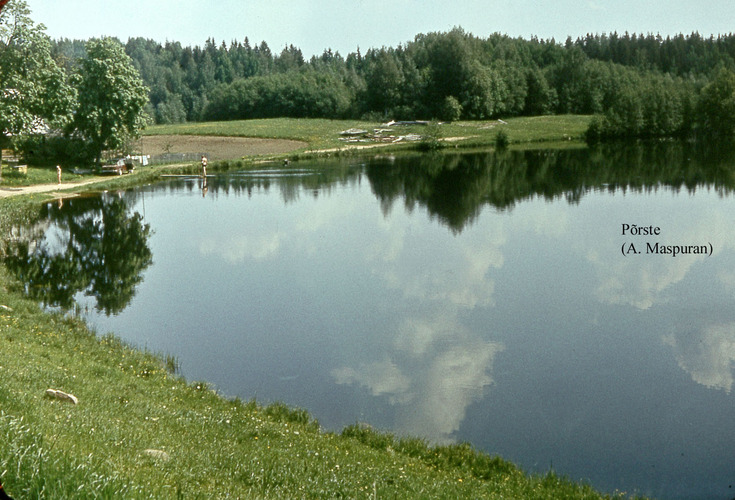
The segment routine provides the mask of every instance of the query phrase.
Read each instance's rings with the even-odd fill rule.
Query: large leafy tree
[[[400,102],[403,77],[397,58],[393,52],[383,49],[375,53],[373,61],[367,74],[367,97],[369,109],[381,112],[387,115],[391,113]]]
[[[30,17],[30,12],[24,0],[10,0],[0,14],[0,143],[4,146],[13,138],[21,138],[25,135],[37,132],[43,125],[60,126],[70,118],[76,97],[73,88],[67,84],[64,71],[57,65],[51,55],[51,43],[42,24],[35,25]]]
[[[735,138],[735,73],[722,67],[711,82],[703,88],[698,106],[700,124],[704,133],[717,136],[721,138],[731,139]]]
[[[119,42],[110,38],[90,40],[87,45],[87,57],[82,60],[78,71],[73,77],[73,81],[79,93],[79,103],[74,117],[73,126],[74,130],[87,140],[99,165],[103,151],[120,148],[128,139],[137,137],[145,124],[145,107],[148,100],[148,90],[143,83],[137,70]]]

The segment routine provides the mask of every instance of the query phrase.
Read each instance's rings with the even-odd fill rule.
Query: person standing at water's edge
[[[206,156],[203,155],[201,158],[202,176],[206,178],[206,169],[208,161],[206,157]]]
[[[57,179],[59,186],[61,183],[61,168],[58,164],[56,168],[57,172]]]

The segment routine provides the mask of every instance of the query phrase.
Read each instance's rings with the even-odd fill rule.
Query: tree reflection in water
[[[418,157],[375,158],[367,163],[367,175],[374,193],[379,200],[384,213],[389,213],[394,203],[402,200],[408,210],[423,206],[431,216],[458,234],[475,222],[483,207],[490,206],[499,211],[512,210],[517,203],[537,197],[551,201],[562,199],[577,205],[587,193],[597,190],[609,191],[652,192],[664,186],[693,193],[699,188],[730,194],[735,188],[735,177],[732,173],[735,162],[735,148],[695,145],[678,142],[599,146],[592,149],[585,148],[509,151],[501,153],[481,152],[470,154],[425,155]]]
[[[142,273],[152,262],[152,254],[148,244],[150,229],[139,213],[129,214],[127,203],[120,197],[104,195],[67,200],[62,204],[45,206],[35,224],[49,229],[39,231],[27,227],[19,230],[19,235],[6,242],[5,263],[24,286],[27,294],[48,306],[70,309],[74,304],[75,295],[80,292],[95,298],[97,310],[109,315],[121,312],[134,297],[137,285],[142,281]]]

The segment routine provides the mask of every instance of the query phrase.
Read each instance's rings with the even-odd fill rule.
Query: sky
[[[116,36],[124,42],[131,37],[143,37],[161,42],[176,41],[185,46],[203,46],[208,38],[228,44],[234,40],[242,42],[247,36],[251,44],[265,41],[274,53],[291,44],[301,49],[307,58],[331,48],[344,56],[359,49],[363,53],[371,48],[394,47],[412,40],[416,34],[447,31],[458,26],[480,38],[498,32],[514,37],[551,39],[562,42],[569,36],[575,39],[588,33],[659,33],[663,36],[696,32],[706,36],[735,32],[735,2],[731,0],[553,0],[294,0],[26,0],[35,23],[44,23],[51,38],[85,39],[102,36]]]

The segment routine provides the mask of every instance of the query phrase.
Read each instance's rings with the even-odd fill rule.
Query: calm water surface
[[[660,146],[655,149],[541,151],[425,157],[384,157],[317,163],[299,162],[296,169],[264,168],[210,179],[205,191],[200,180],[183,178],[134,191],[50,205],[32,235],[31,260],[70,262],[69,245],[84,246],[81,227],[96,233],[94,249],[100,268],[80,289],[65,289],[44,301],[62,304],[72,296],[90,308],[89,319],[101,332],[110,331],[139,346],[176,355],[187,379],[208,381],[225,394],[307,408],[325,428],[336,429],[360,421],[381,429],[425,437],[435,442],[469,441],[478,448],[511,460],[532,473],[553,470],[607,492],[619,490],[669,498],[732,498],[735,494],[735,400],[732,392],[735,351],[735,204],[731,158],[703,158],[681,146]],[[657,242],[661,245],[706,245],[708,254],[672,256],[645,252]],[[622,224],[660,227],[660,236],[622,236]],[[99,255],[126,254],[132,264],[111,270]]]

